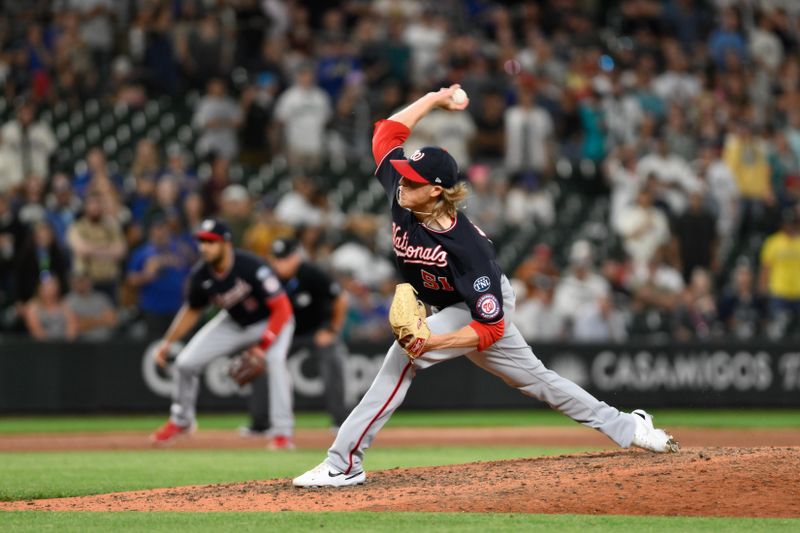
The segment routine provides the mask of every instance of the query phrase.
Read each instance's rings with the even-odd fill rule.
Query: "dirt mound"
[[[415,511],[558,513],[764,517],[800,517],[800,447],[777,448],[688,448],[678,454],[658,455],[637,451],[618,451],[459,465],[369,472],[366,485],[344,489],[294,489],[286,479],[221,485],[184,487],[71,498],[0,503],[0,510],[104,511]]]

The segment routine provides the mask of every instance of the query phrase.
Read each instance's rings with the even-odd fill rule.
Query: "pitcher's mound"
[[[71,498],[1,503],[0,509],[87,511],[368,511],[494,512],[765,517],[800,517],[800,447],[777,448],[688,448],[677,454],[661,455],[637,451],[620,451],[409,469],[397,469],[368,473],[366,485],[342,489],[296,489],[287,479],[221,485],[184,487]]]

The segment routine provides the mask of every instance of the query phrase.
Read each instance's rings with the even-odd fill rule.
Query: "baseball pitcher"
[[[627,414],[600,401],[575,384],[546,368],[527,345],[513,321],[515,297],[509,282],[495,262],[493,244],[457,207],[467,195],[466,184],[459,182],[456,162],[443,148],[426,146],[405,158],[402,145],[417,122],[435,107],[459,113],[470,104],[467,98],[458,103],[451,97],[460,87],[455,85],[425,95],[388,119],[377,122],[373,138],[373,153],[377,166],[376,176],[387,193],[392,217],[392,237],[397,265],[406,283],[398,287],[389,318],[398,341],[390,347],[383,364],[370,389],[343,423],[323,463],[293,480],[295,487],[344,486],[364,483],[366,477],[362,467],[362,456],[377,434],[403,400],[416,372],[461,355],[527,395],[541,400],[578,422],[598,430],[625,449],[632,445],[656,452],[678,451],[678,444],[662,430],[654,428],[651,415],[639,410]],[[432,313],[428,318],[417,299],[431,307]]]

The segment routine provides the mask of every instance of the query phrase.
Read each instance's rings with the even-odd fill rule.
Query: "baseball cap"
[[[428,183],[432,185],[438,185],[444,188],[449,188],[455,185],[458,179],[458,167],[453,157],[445,150],[439,147],[426,146],[417,150],[406,159],[390,160],[395,169],[403,176],[411,181],[419,183]]]
[[[296,239],[290,238],[284,238],[280,239],[276,239],[272,244],[271,250],[274,257],[280,259],[287,257],[296,251],[299,247],[299,243]]]
[[[213,219],[206,219],[201,223],[200,228],[195,234],[195,237],[199,240],[222,241],[230,241],[232,237],[231,233],[226,224],[221,221]]]

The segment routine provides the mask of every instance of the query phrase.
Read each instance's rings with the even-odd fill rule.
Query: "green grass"
[[[560,414],[548,409],[523,410],[445,411],[398,411],[389,422],[388,427],[492,427],[573,426],[574,422]],[[5,417],[0,420],[0,434],[46,432],[151,431],[165,421],[165,413],[158,415],[110,415]],[[800,410],[794,409],[780,410],[753,410],[749,409],[729,410],[653,410],[658,425],[672,427],[753,428],[800,428]],[[247,414],[242,413],[227,414],[201,414],[198,419],[202,429],[233,429],[248,422]],[[329,418],[323,413],[297,413],[297,428],[326,428],[329,424]]]
[[[104,533],[108,531],[147,531],[153,533],[187,530],[193,533],[228,531],[240,533],[274,530],[281,531],[302,531],[349,532],[353,531],[388,532],[424,531],[429,532],[491,532],[520,531],[574,532],[596,531],[609,532],[708,532],[745,533],[795,531],[800,527],[800,520],[659,517],[498,514],[446,513],[241,513],[124,513],[13,512],[0,514],[0,523],[5,531],[22,532],[73,531]]]
[[[117,532],[230,531],[243,532],[276,529],[284,531],[400,531],[417,530],[429,532],[514,531],[580,532],[717,531],[750,533],[764,531],[800,531],[800,520],[653,517],[444,513],[138,513],[26,512],[0,512],[0,532],[45,531]],[[290,453],[272,454],[262,450],[152,450],[0,453],[0,501],[82,495],[151,488],[292,477],[318,463],[324,456],[324,450],[300,450]],[[484,447],[432,447],[409,449],[376,447],[367,455],[365,465],[368,470],[461,463],[579,452],[587,448]],[[573,426],[575,422],[547,409],[528,410],[398,412],[388,425],[395,427],[497,427]],[[0,434],[9,435],[36,432],[151,431],[163,422],[167,414],[144,415],[46,416],[0,418]],[[800,428],[800,410],[743,410],[655,410],[658,425],[673,427],[756,428]],[[200,415],[200,428],[232,430],[248,421],[245,413]],[[297,428],[327,428],[329,418],[321,413],[298,413]]]
[[[317,464],[325,458],[324,450],[299,450],[289,453],[270,453],[264,450],[173,450],[58,452],[20,452],[0,453],[0,501],[62,497],[164,487],[234,482],[258,479],[285,478],[296,476]],[[561,454],[584,451],[588,448],[556,448],[522,447],[486,448],[476,447],[440,447],[405,449],[383,449],[379,447],[371,450],[365,460],[367,470],[380,470],[399,467],[430,466]]]

